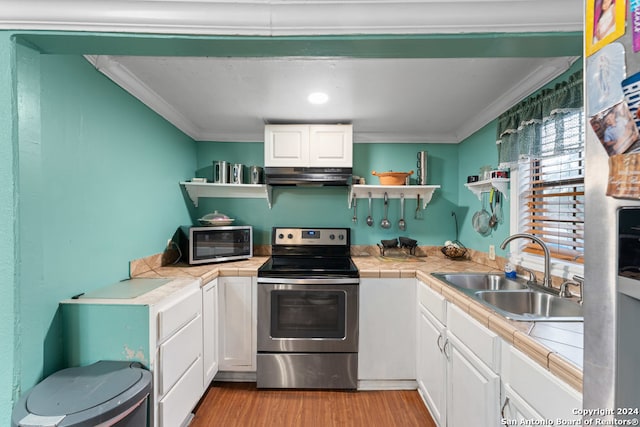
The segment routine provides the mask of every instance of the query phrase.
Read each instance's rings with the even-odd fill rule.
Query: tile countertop
[[[518,322],[508,320],[441,281],[431,276],[431,272],[500,272],[500,270],[486,265],[467,260],[453,260],[440,256],[433,255],[426,257],[416,257],[404,260],[384,259],[378,256],[353,256],[352,258],[359,270],[361,278],[417,278],[445,297],[449,301],[463,309],[468,314],[577,390],[582,392],[582,362],[583,346],[582,342],[583,326],[581,322]],[[258,268],[267,260],[268,256],[256,256],[247,260],[195,266],[181,264],[162,266],[152,257],[131,263],[131,277],[146,277],[150,278],[171,277],[193,277],[202,279],[203,285],[220,276],[256,276]]]

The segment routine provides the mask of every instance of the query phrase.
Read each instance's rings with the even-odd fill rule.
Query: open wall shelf
[[[434,191],[441,187],[438,185],[354,185],[350,187],[348,202],[349,209],[352,207],[352,200],[355,198],[368,198],[370,192],[372,198],[383,198],[386,192],[389,199],[399,199],[403,193],[405,199],[416,199],[419,194],[424,209],[431,200]]]
[[[221,184],[194,182],[181,182],[180,184],[185,187],[186,191],[196,207],[198,206],[198,200],[203,197],[214,198],[266,198],[270,210],[272,206],[271,202],[272,198],[272,190],[271,186],[263,184]]]
[[[507,200],[509,195],[508,190],[509,182],[509,178],[494,178],[492,179],[469,183],[464,184],[468,189],[474,193],[480,201],[483,193],[490,192],[492,188],[499,191]]]

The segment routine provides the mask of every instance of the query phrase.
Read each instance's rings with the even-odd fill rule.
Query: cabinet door
[[[310,126],[309,135],[310,140],[309,151],[309,158],[310,166],[325,167],[352,167],[352,153],[353,149],[352,134],[352,125],[314,125]]]
[[[449,389],[447,397],[447,426],[454,427],[466,427],[474,425],[483,426],[496,426],[500,424],[499,416],[500,412],[499,397],[500,378],[458,340],[453,336],[449,336],[445,348],[445,352],[448,356],[448,370],[447,370]]]
[[[267,125],[265,128],[265,140],[264,145],[265,154],[264,159],[266,167],[292,167],[309,166],[309,126],[305,125]]]
[[[419,390],[436,424],[440,426],[446,426],[446,374],[447,362],[442,349],[445,342],[445,333],[444,326],[437,320],[424,308],[419,308],[418,312],[417,333],[417,356],[416,371]]]
[[[202,288],[203,296],[203,360],[204,364],[203,387],[206,389],[213,379],[218,370],[218,323],[217,319],[218,313],[218,291],[217,278]]]
[[[251,277],[221,277],[218,283],[220,295],[220,315],[219,344],[220,348],[219,369],[226,371],[255,371],[256,348],[255,317],[255,297]]]
[[[413,310],[406,309],[415,305],[416,291],[415,280],[409,279],[366,279],[361,279],[359,290],[359,334],[358,379],[363,380],[413,380],[415,376],[415,327],[416,319]]]

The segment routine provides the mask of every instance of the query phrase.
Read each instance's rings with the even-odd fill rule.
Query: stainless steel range
[[[258,269],[258,299],[257,388],[300,388],[355,389],[357,385],[358,327],[358,295],[359,273],[350,256],[350,228],[308,228],[274,227],[272,231],[272,256]]]

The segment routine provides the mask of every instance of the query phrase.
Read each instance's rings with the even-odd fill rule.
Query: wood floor
[[[390,427],[397,426],[408,427],[413,426],[436,427],[417,391],[341,391],[323,390],[319,391],[299,390],[258,390],[254,383],[238,383],[216,382],[209,389],[196,410],[191,427],[236,426],[248,427],[265,426],[293,427],[297,426],[314,427],[345,426]]]

